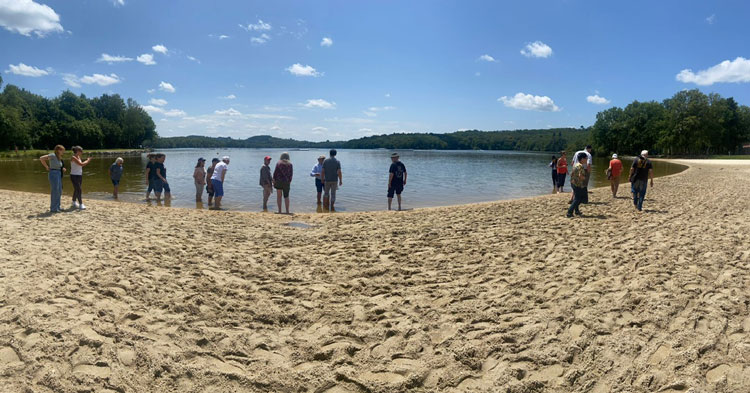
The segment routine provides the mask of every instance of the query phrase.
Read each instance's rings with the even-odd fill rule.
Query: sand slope
[[[0,190],[0,390],[4,392],[427,392],[431,391],[542,392],[750,392],[750,180],[750,165],[697,165],[682,174],[658,180],[647,196],[644,215],[635,213],[629,199],[612,199],[603,188],[592,193],[593,204],[582,206],[585,218],[565,219],[567,195],[416,211],[294,216],[171,209],[101,201],[86,202],[90,210],[53,215],[41,214],[49,204],[46,196]],[[311,227],[285,225],[290,221],[306,223]]]

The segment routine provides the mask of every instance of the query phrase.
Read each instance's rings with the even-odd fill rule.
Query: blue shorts
[[[162,180],[157,178],[158,179],[154,179],[153,183],[153,188],[155,192],[161,194],[163,190],[166,193],[171,193],[171,191],[168,183],[166,183]]]
[[[214,196],[217,197],[223,197],[224,193],[223,188],[223,184],[220,180],[212,179],[211,179],[213,191],[214,191]]]
[[[114,186],[118,186],[120,182],[120,180],[111,179],[112,183]]]
[[[323,183],[320,179],[316,178],[315,181],[315,185],[318,193],[321,193],[323,190]]]

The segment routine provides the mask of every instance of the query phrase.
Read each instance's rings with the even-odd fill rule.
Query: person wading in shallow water
[[[400,162],[398,153],[392,153],[391,158],[392,162],[389,171],[389,177],[387,194],[388,200],[388,210],[391,210],[393,196],[396,194],[398,206],[398,211],[402,210],[402,199],[401,195],[407,181],[407,174],[405,166],[402,162]]]

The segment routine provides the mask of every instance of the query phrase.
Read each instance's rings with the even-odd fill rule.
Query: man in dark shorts
[[[631,191],[633,195],[634,206],[638,211],[642,211],[642,205],[645,198],[648,182],[650,179],[650,186],[653,187],[653,167],[651,162],[648,158],[648,150],[643,150],[633,163],[630,170]]]
[[[395,192],[397,198],[399,212],[402,208],[401,203],[402,202],[401,195],[407,181],[407,174],[405,166],[401,161],[400,163],[398,153],[392,153],[391,157],[392,163],[389,170],[389,176],[387,196],[388,198],[388,210],[391,210],[392,200]]]
[[[208,206],[212,206],[213,204],[214,193],[213,186],[211,180],[215,166],[221,161],[217,158],[213,158],[211,166],[207,169],[206,174],[206,189],[208,196]]]
[[[150,200],[150,194],[153,189],[154,191],[154,181],[157,177],[156,175],[156,171],[154,167],[156,163],[156,155],[152,153],[148,153],[147,157],[149,161],[146,166],[145,171],[146,181],[148,186],[146,194],[146,200]]]

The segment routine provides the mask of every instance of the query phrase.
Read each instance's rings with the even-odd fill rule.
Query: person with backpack
[[[392,153],[391,157],[392,163],[389,170],[388,191],[387,190],[388,204],[388,210],[391,210],[392,205],[392,201],[394,194],[397,196],[398,210],[402,210],[402,200],[401,195],[407,181],[407,172],[404,164],[399,161],[399,153]]]
[[[648,158],[648,150],[643,150],[633,163],[631,167],[629,176],[631,184],[631,191],[633,195],[633,200],[635,208],[639,211],[641,211],[647,188],[648,182],[650,179],[650,186],[654,187],[653,178],[653,167],[651,162]]]

